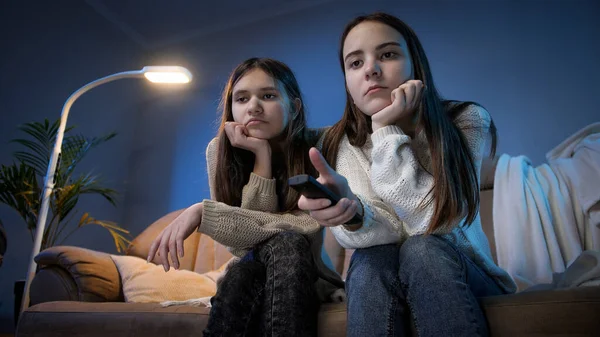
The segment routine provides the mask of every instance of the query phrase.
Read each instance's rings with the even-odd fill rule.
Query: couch
[[[200,307],[184,306],[161,307],[159,303],[125,303],[119,272],[109,254],[80,248],[63,246],[48,248],[35,258],[41,268],[31,284],[31,306],[21,314],[17,329],[16,337],[37,337],[70,336],[103,337],[200,336],[208,320],[209,309]],[[583,287],[573,289],[524,292],[511,295],[481,298],[492,336],[600,336],[600,287]],[[196,233],[185,241],[186,254],[181,263],[181,268],[201,273],[216,269],[232,257],[225,248],[207,236]],[[345,336],[346,320],[345,304],[323,304],[319,314],[319,336]],[[152,224],[135,239],[127,254],[145,258],[153,238],[179,214],[180,210],[166,215]],[[352,251],[343,249],[327,230],[325,245],[335,267],[340,274],[345,275]],[[494,252],[492,209],[493,189],[481,191],[481,214],[484,228]]]

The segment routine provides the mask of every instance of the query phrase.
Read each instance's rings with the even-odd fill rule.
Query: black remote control
[[[294,176],[288,179],[288,184],[298,192],[308,198],[315,199],[325,198],[331,201],[331,206],[332,206],[338,203],[340,199],[335,193],[320,183],[314,177],[304,174]],[[354,224],[362,222],[362,217],[360,214],[356,213],[352,219],[347,224]]]

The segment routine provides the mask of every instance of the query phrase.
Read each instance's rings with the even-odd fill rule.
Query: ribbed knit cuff
[[[268,179],[260,176],[251,172],[249,180],[247,186],[256,188],[260,194],[269,195],[276,195],[276,179]]]
[[[218,202],[206,198],[203,202],[203,211],[201,223],[197,231],[212,237],[213,237],[216,232],[219,216],[217,209]]]
[[[371,135],[371,139],[374,145],[379,142],[383,140],[386,136],[391,135],[405,135],[401,128],[395,125],[388,125],[377,130]]]

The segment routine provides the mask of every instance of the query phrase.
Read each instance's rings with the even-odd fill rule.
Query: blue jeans
[[[394,244],[357,249],[351,259],[346,286],[348,301],[347,336],[410,336],[413,327],[419,336],[488,336],[488,330],[486,320],[477,298],[503,294],[502,289],[464,254],[451,243],[439,236],[428,235],[411,237],[401,246]]]

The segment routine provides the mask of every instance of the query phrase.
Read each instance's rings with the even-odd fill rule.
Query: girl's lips
[[[250,121],[245,125],[247,126],[251,126],[258,125],[266,122],[259,120],[252,120]]]
[[[370,87],[369,87],[366,93],[365,92],[365,96],[369,95],[369,94],[378,92],[384,89],[387,89],[387,87],[382,86],[378,85],[374,85]]]
[[[376,87],[378,88],[369,89],[366,94],[367,95],[378,92],[384,89],[385,88],[380,87]]]

